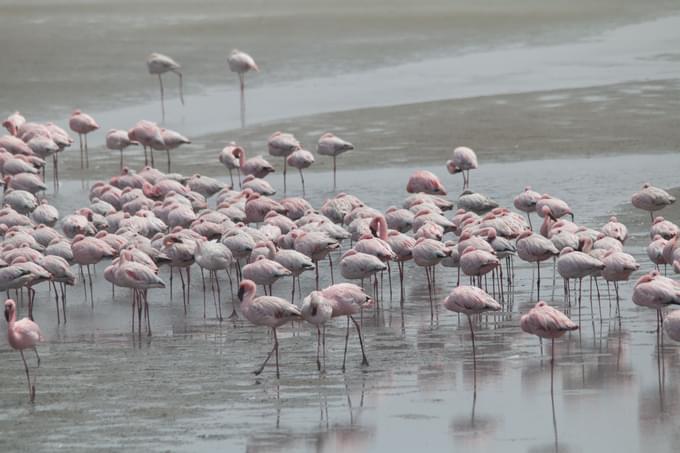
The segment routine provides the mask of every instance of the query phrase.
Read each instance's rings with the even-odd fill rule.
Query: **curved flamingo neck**
[[[388,236],[388,231],[386,219],[384,217],[380,216],[381,217],[377,217],[377,221],[378,237],[383,240],[387,240]]]
[[[234,154],[238,157],[239,161],[239,168],[243,168],[245,164],[245,151],[243,148],[239,147],[235,150]]]

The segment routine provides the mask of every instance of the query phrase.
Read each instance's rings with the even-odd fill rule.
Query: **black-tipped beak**
[[[241,287],[240,287],[237,294],[239,301],[243,302],[244,291],[245,290]]]
[[[8,323],[10,319],[10,312],[9,308],[5,308],[4,313],[5,318]]]

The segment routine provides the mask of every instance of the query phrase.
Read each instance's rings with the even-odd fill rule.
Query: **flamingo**
[[[26,349],[32,349],[36,356],[38,369],[40,365],[40,359],[36,345],[44,340],[39,325],[33,321],[27,318],[16,321],[16,304],[14,300],[10,299],[5,301],[4,308],[5,317],[8,324],[8,342],[12,348],[19,351],[24,365],[28,383],[29,397],[31,404],[35,401],[36,386],[37,375],[31,383],[31,380],[28,366],[23,351]]]
[[[501,264],[495,253],[484,250],[475,249],[473,246],[468,246],[459,257],[459,266],[463,273],[471,277],[478,277],[478,285],[481,289],[482,276],[495,269]]]
[[[42,178],[37,175],[30,173],[20,173],[13,176],[8,175],[4,177],[4,184],[5,190],[9,189],[20,190],[35,194],[39,192],[43,192],[47,190],[47,186],[43,182]]]
[[[425,267],[428,286],[428,290],[430,303],[431,321],[434,320],[434,305],[433,301],[434,279],[434,267],[447,257],[451,255],[451,250],[442,243],[433,239],[419,238],[412,249],[413,259],[418,266]]]
[[[673,310],[665,317],[663,322],[664,328],[669,337],[675,341],[680,342],[680,310]]]
[[[319,285],[319,269],[318,262],[328,256],[331,269],[331,278],[333,278],[332,269],[332,261],[329,254],[332,250],[338,249],[340,245],[336,240],[321,232],[301,232],[294,238],[294,249],[303,254],[311,258],[315,266],[316,276],[316,288],[318,291]]]
[[[311,259],[311,258],[295,250],[291,250],[282,249],[275,252],[273,259],[291,272],[293,279],[293,284],[291,296],[291,301],[294,301],[295,293],[295,281],[297,278],[298,288],[300,285],[300,276],[303,272],[315,269],[315,265]]]
[[[302,149],[298,149],[290,154],[286,159],[287,164],[293,167],[298,169],[300,176],[302,185],[303,193],[303,197],[305,194],[305,183],[303,174],[302,170],[309,167],[313,164],[315,160],[313,154],[306,150]]]
[[[338,137],[332,133],[325,133],[319,138],[317,146],[317,153],[320,155],[332,156],[333,160],[333,190],[336,190],[336,162],[337,156],[343,153],[355,149],[353,144]]]
[[[161,130],[155,123],[145,120],[140,120],[132,128],[128,130],[128,136],[131,141],[137,142],[142,144],[144,152],[145,166],[148,165],[147,148],[154,149],[165,149],[165,144],[162,137]],[[153,151],[150,151],[152,160],[153,158]]]
[[[477,157],[474,151],[470,148],[463,146],[461,146],[454,149],[452,159],[446,162],[447,169],[450,174],[463,173],[463,191],[469,187],[469,171],[472,169],[478,169],[478,164]]]
[[[654,270],[649,273],[644,275],[636,282],[633,293],[632,299],[635,304],[657,310],[657,333],[659,330],[659,326],[662,320],[661,312],[663,308],[672,305],[680,305],[680,283],[666,277],[660,275],[658,271]]]
[[[600,260],[586,253],[574,250],[570,247],[564,247],[561,251],[557,260],[557,271],[564,280],[564,284],[565,296],[570,304],[570,292],[569,279],[578,279],[579,283],[579,287],[578,304],[581,305],[581,284],[583,277],[599,275],[606,266]]]
[[[608,282],[614,282],[614,286],[617,300],[617,306],[618,308],[619,298],[618,281],[628,281],[632,273],[638,270],[640,266],[632,255],[619,251],[610,251],[601,259],[604,266],[602,273],[602,277]]]
[[[243,149],[232,141],[226,146],[222,150],[219,155],[219,161],[228,169],[232,188],[235,187],[233,177],[232,170],[235,169],[238,171],[239,188],[241,184],[240,171],[241,166],[239,157],[236,151],[238,149]]]
[[[541,338],[546,338],[551,339],[552,346],[551,349],[551,368],[554,367],[554,340],[562,336],[567,332],[576,330],[580,327],[572,321],[562,312],[550,306],[545,301],[538,301],[531,310],[520,318],[520,327],[524,332],[535,335]]]
[[[138,143],[131,140],[128,135],[127,131],[123,130],[115,129],[110,129],[106,135],[106,147],[111,150],[118,150],[120,153],[120,169],[122,170],[124,165],[123,158],[123,150],[132,145],[138,145]]]
[[[252,70],[259,72],[259,68],[252,57],[248,54],[237,49],[233,49],[227,61],[230,71],[238,74],[240,91],[240,107],[241,127],[245,128],[245,74]]]
[[[517,239],[516,245],[518,256],[523,260],[529,262],[536,262],[537,266],[537,298],[540,298],[540,262],[546,260],[559,254],[559,252],[553,243],[548,239],[540,235],[534,234],[530,231],[524,231]]]
[[[536,207],[537,203],[541,196],[538,192],[532,190],[531,186],[526,186],[523,191],[513,199],[513,204],[515,208],[521,211],[526,212],[529,225],[530,229],[532,229],[530,213],[536,212]]]
[[[84,113],[79,110],[75,110],[72,114],[69,120],[69,126],[72,131],[76,132],[79,136],[81,156],[81,168],[89,168],[89,158],[87,142],[87,134],[101,128],[90,115]],[[83,161],[83,153],[85,157]]]
[[[201,269],[203,274],[203,269],[208,270],[214,299],[214,293],[213,278],[216,283],[217,289],[217,299],[215,303],[216,315],[220,321],[222,320],[221,303],[221,292],[217,272],[221,270],[226,271],[229,281],[231,290],[230,293],[233,299],[233,283],[229,269],[233,265],[234,259],[232,254],[228,247],[221,243],[216,241],[205,241],[197,243],[195,254],[195,260]],[[233,310],[230,319],[237,317],[235,306],[232,298],[232,304]],[[205,282],[203,279],[204,291],[204,319],[206,315],[205,310]]]
[[[299,141],[295,138],[293,134],[277,131],[270,136],[267,143],[269,154],[276,157],[283,157],[284,162],[283,171],[284,193],[285,194],[287,190],[286,186],[287,158],[295,151],[301,149]]]
[[[408,193],[420,193],[420,192],[431,195],[446,195],[447,193],[445,188],[436,175],[428,171],[422,170],[418,170],[410,176],[406,189]]]
[[[387,270],[387,265],[375,255],[361,252],[354,249],[349,249],[342,257],[340,262],[341,274],[345,279],[352,280],[360,279],[363,280],[367,278],[369,279],[378,273]],[[374,297],[377,297],[377,278],[374,284]]]
[[[74,286],[76,281],[76,276],[71,270],[69,263],[62,257],[51,255],[39,257],[37,263],[51,275],[50,280],[55,293],[56,312],[58,317],[58,324],[61,323],[59,308],[59,297],[56,284],[59,283],[61,290],[61,300],[64,323],[67,323],[65,301],[65,285]]]
[[[339,283],[326,288],[321,292],[323,297],[331,302],[332,308],[332,318],[343,316],[347,316],[347,325],[346,329],[344,353],[343,357],[342,370],[344,373],[346,363],[347,349],[349,336],[350,320],[353,322],[357,331],[362,355],[362,366],[370,366],[366,355],[360,326],[353,315],[357,314],[364,308],[368,308],[372,303],[372,299],[364,292],[362,288],[354,284],[348,283]]]
[[[167,155],[167,171],[171,172],[171,164],[170,151],[175,149],[184,144],[190,144],[191,142],[189,139],[177,132],[166,128],[161,128],[161,135],[163,142],[163,146],[156,149],[157,143],[151,143],[151,153],[152,167],[153,165],[153,150],[165,150]]]
[[[183,77],[181,71],[180,72],[181,67],[175,60],[165,55],[158,53],[151,53],[147,58],[146,63],[149,74],[154,75],[158,75],[160,90],[162,113],[162,119],[165,120],[164,93],[162,75],[168,72],[172,72],[178,75],[179,79],[179,94],[182,105],[184,105],[183,90]]]
[[[93,292],[93,284],[90,269],[90,265],[95,265],[103,259],[115,256],[115,250],[107,243],[99,239],[92,237],[86,237],[81,234],[76,234],[71,243],[71,247],[74,261],[80,266],[80,273],[83,280],[83,285],[85,292],[86,300],[87,298],[87,292],[85,284],[85,278],[83,270],[83,266],[87,266],[87,272],[89,281],[91,305],[94,309]]]
[[[466,314],[470,330],[473,349],[473,368],[476,376],[476,352],[474,336],[474,332],[472,324],[471,315],[476,315],[490,311],[497,311],[501,310],[501,305],[492,297],[480,288],[473,286],[466,286],[465,285],[454,288],[444,300],[443,304],[445,308],[453,312]]]
[[[16,136],[20,127],[26,122],[26,118],[17,111],[8,116],[2,123],[2,126],[6,128],[10,135]]]
[[[266,326],[272,329],[274,341],[274,346],[261,366],[253,373],[257,375],[261,374],[272,355],[276,352],[276,373],[277,379],[280,378],[279,363],[279,344],[276,329],[291,321],[301,318],[302,314],[298,307],[281,298],[270,296],[262,296],[256,297],[256,286],[255,282],[245,279],[239,285],[238,297],[241,302],[241,310],[245,318],[253,324]]]
[[[252,175],[258,178],[265,178],[269,173],[273,173],[275,171],[272,165],[260,155],[250,158],[246,160],[246,154],[245,149],[241,147],[238,147],[233,150],[233,155],[239,159],[240,172],[246,175]]]
[[[680,233],[680,228],[675,224],[667,220],[660,216],[659,216],[654,219],[654,221],[650,229],[650,238],[653,239],[658,235],[664,239],[669,240]]]
[[[325,325],[331,319],[333,312],[333,306],[332,302],[324,297],[322,292],[318,291],[313,291],[304,299],[301,309],[301,314],[304,319],[315,326],[317,330],[317,367],[320,372],[322,370],[320,356],[320,349],[323,348],[324,366],[325,369],[326,338]]]
[[[628,237],[628,230],[626,226],[618,221],[616,217],[612,216],[606,224],[602,227],[601,231],[605,236],[613,238],[617,240],[622,244],[624,244]]]
[[[255,261],[243,267],[242,271],[242,275],[244,279],[252,281],[263,286],[265,295],[272,295],[272,285],[281,278],[291,276],[292,272],[282,265],[275,261],[269,259],[264,256],[258,256]],[[268,287],[269,292],[266,291]]]
[[[654,222],[654,212],[662,209],[674,203],[677,199],[664,190],[653,186],[649,183],[645,183],[640,191],[634,193],[631,199],[633,206],[639,209],[644,210],[649,212],[652,223]]]

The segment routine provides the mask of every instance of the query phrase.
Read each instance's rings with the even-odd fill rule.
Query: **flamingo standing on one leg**
[[[252,70],[259,72],[259,69],[253,58],[247,53],[234,49],[231,53],[227,60],[230,71],[238,74],[240,86],[240,102],[241,126],[245,128],[245,74]]]
[[[38,343],[44,341],[39,325],[27,318],[16,321],[16,305],[14,300],[8,299],[4,303],[5,316],[8,326],[8,342],[12,348],[19,351],[24,365],[28,383],[29,397],[31,403],[35,402],[35,392],[36,376],[32,383],[31,381],[29,370],[23,351],[26,349],[32,349],[35,353],[37,360],[37,367],[40,367],[40,359],[36,347]]]
[[[106,147],[111,150],[118,150],[120,153],[120,166],[121,172],[124,166],[123,155],[123,150],[132,145],[138,145],[138,143],[130,139],[127,131],[123,130],[114,129],[110,129],[106,135]]]
[[[551,368],[554,364],[554,339],[563,336],[567,331],[577,330],[579,327],[562,312],[550,306],[545,301],[539,301],[530,311],[522,316],[520,320],[520,326],[523,331],[527,333],[539,336],[541,338],[546,338],[551,339],[552,344],[551,357]]]
[[[559,252],[553,243],[548,239],[540,235],[534,234],[530,231],[524,231],[517,239],[517,255],[523,260],[529,262],[536,262],[538,274],[537,277],[537,298],[540,299],[540,262],[546,260],[559,254]]]
[[[81,112],[80,110],[75,110],[72,114],[69,120],[69,125],[70,129],[79,135],[81,155],[81,168],[89,168],[89,158],[87,142],[87,134],[100,128],[100,127],[91,116]]]
[[[152,53],[147,58],[146,62],[148,70],[151,75],[158,75],[160,90],[162,113],[162,119],[165,120],[164,95],[164,91],[162,77],[163,73],[172,72],[178,75],[179,79],[179,90],[180,100],[183,106],[184,104],[183,91],[183,77],[181,71],[180,72],[181,67],[178,63],[168,56],[158,53]]]
[[[469,171],[472,169],[478,169],[478,164],[477,157],[474,151],[470,148],[463,146],[454,149],[453,154],[453,158],[446,163],[447,170],[450,174],[463,173],[463,191],[469,188]]]
[[[536,212],[536,206],[538,201],[541,197],[541,194],[537,192],[532,190],[531,186],[526,186],[523,191],[513,199],[513,203],[516,209],[521,211],[526,212],[529,225],[530,229],[534,229],[531,224],[531,219],[530,215],[532,212]]]
[[[261,366],[253,373],[257,375],[261,374],[272,355],[276,352],[276,372],[277,380],[280,376],[279,367],[279,344],[276,329],[289,322],[301,318],[301,312],[298,307],[281,298],[269,296],[264,296],[256,297],[256,285],[253,281],[245,279],[239,285],[238,297],[241,302],[241,310],[246,319],[256,325],[263,325],[272,329],[274,341],[274,346]]]
[[[161,128],[161,136],[163,140],[163,146],[164,147],[160,148],[165,150],[167,155],[167,171],[170,172],[171,170],[171,164],[170,151],[175,149],[179,147],[184,144],[190,144],[191,142],[188,138],[182,135],[175,131],[169,129]],[[151,145],[151,149],[152,163],[153,161],[153,150],[156,149],[152,143]]]
[[[680,283],[669,278],[663,276],[655,270],[639,278],[635,285],[632,298],[633,302],[637,305],[651,308],[657,310],[657,332],[659,332],[662,319],[662,309],[671,305],[680,305]]]
[[[474,337],[474,332],[472,324],[471,316],[489,311],[497,311],[501,310],[501,305],[492,297],[483,290],[474,286],[467,286],[463,285],[453,289],[444,301],[444,307],[451,311],[466,314],[470,330],[473,349],[473,368],[476,377],[476,353]]]
[[[317,146],[317,153],[321,155],[332,156],[333,160],[333,190],[336,190],[336,162],[337,156],[343,153],[355,149],[353,144],[338,137],[331,133],[324,133],[319,139]]]
[[[654,212],[662,209],[669,205],[674,203],[676,199],[664,190],[653,186],[649,183],[645,183],[640,191],[633,194],[631,201],[635,207],[649,212],[653,224],[654,220]]]
[[[232,171],[233,169],[237,169],[239,183],[239,187],[241,186],[240,169],[240,164],[239,153],[235,151],[242,148],[232,141],[227,146],[223,148],[219,155],[219,161],[228,169],[231,183],[231,187],[234,188],[234,183]]]

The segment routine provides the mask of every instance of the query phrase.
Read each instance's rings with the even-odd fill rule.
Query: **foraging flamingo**
[[[243,280],[239,286],[238,297],[241,302],[241,310],[245,318],[253,324],[266,326],[272,329],[274,341],[274,346],[261,366],[253,373],[257,375],[261,374],[272,355],[276,352],[276,373],[277,379],[280,378],[279,365],[279,344],[276,329],[289,322],[298,319],[302,316],[300,309],[296,306],[281,298],[270,296],[256,296],[256,284],[250,280]]]
[[[76,132],[79,136],[81,156],[81,168],[89,168],[89,158],[87,142],[87,134],[100,128],[96,121],[89,115],[84,113],[79,110],[75,110],[72,114],[69,120],[69,126],[72,131]],[[83,153],[84,155],[84,161],[83,158]]]
[[[162,75],[168,72],[174,72],[179,78],[179,94],[182,105],[184,105],[183,90],[183,77],[181,71],[180,72],[181,67],[175,60],[165,55],[158,53],[151,53],[147,58],[146,63],[149,74],[158,76],[160,92],[163,122],[165,119],[164,94]]]
[[[332,302],[324,297],[322,292],[318,291],[312,291],[303,301],[301,311],[302,318],[317,328],[317,367],[320,372],[322,370],[320,356],[320,349],[323,349],[324,367],[325,369],[326,341],[325,325],[331,319],[333,312],[333,306]]]
[[[337,156],[343,153],[354,149],[354,145],[351,143],[338,137],[332,133],[324,133],[319,139],[317,145],[317,153],[320,155],[332,156],[333,162],[333,190],[336,190],[336,162]]]
[[[472,149],[464,146],[454,148],[452,159],[446,162],[447,169],[450,174],[463,173],[463,190],[469,188],[469,174],[470,170],[479,168],[476,154]]]
[[[241,127],[245,127],[245,110],[246,112],[245,103],[245,74],[252,70],[259,73],[259,68],[252,57],[248,54],[237,49],[233,49],[227,61],[230,71],[237,73],[239,78],[240,98],[240,105]]]
[[[332,306],[332,318],[343,316],[347,316],[347,321],[342,369],[343,373],[345,370],[348,341],[349,337],[350,319],[354,324],[358,335],[362,356],[362,366],[370,366],[366,355],[360,325],[353,316],[358,313],[364,308],[368,308],[373,302],[371,298],[364,292],[362,288],[354,284],[348,283],[340,283],[328,287],[321,291],[323,297],[331,302]]]
[[[38,369],[40,365],[40,358],[36,347],[38,343],[44,341],[39,325],[33,321],[27,318],[16,321],[16,304],[14,300],[10,299],[5,301],[4,310],[5,317],[8,324],[8,342],[12,348],[19,351],[24,365],[28,383],[29,397],[31,403],[35,402],[35,395],[36,391],[35,387],[37,376],[34,376],[33,384],[31,381],[29,370],[23,351],[26,349],[32,349],[36,356]]]

